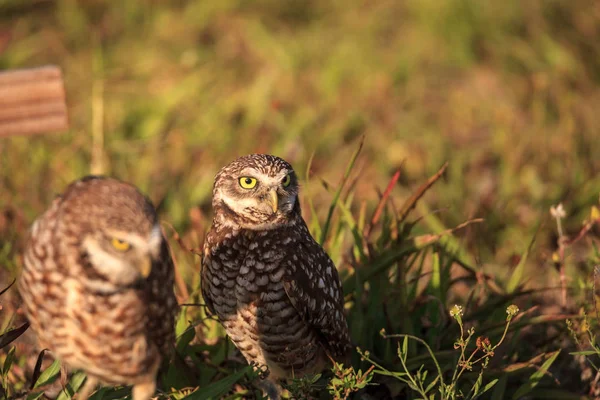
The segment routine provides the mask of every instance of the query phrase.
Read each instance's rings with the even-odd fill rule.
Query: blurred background
[[[441,180],[419,201],[414,218],[426,216],[414,229],[416,233],[435,233],[477,216],[486,220],[454,234],[468,263],[502,283],[508,280],[535,234],[536,241],[526,259],[522,288],[556,287],[560,282],[556,256],[558,233],[549,208],[562,201],[567,213],[562,225],[567,235],[576,236],[600,193],[600,3],[581,0],[483,1],[474,0],[364,1],[263,0],[252,2],[231,0],[211,1],[0,0],[0,71],[51,64],[61,66],[65,80],[71,128],[61,134],[0,139],[0,262],[8,283],[18,269],[26,228],[71,181],[91,172],[115,176],[138,185],[158,207],[162,218],[172,224],[189,248],[199,248],[211,217],[210,199],[213,179],[219,168],[240,155],[261,151],[283,157],[295,167],[303,185],[301,196],[307,220],[324,220],[335,190],[362,138],[365,144],[352,171],[351,212],[374,211],[382,191],[397,170],[401,171],[399,183],[393,187],[391,202],[400,205],[447,161],[449,165]],[[553,312],[576,311],[579,303],[589,302],[598,231],[595,227],[563,261],[569,290],[568,304],[562,304],[557,290],[538,292],[536,301]],[[183,275],[192,293],[197,286],[198,258],[181,258]],[[345,248],[329,247],[334,259],[343,270]],[[446,301],[463,298],[468,292],[449,292]]]

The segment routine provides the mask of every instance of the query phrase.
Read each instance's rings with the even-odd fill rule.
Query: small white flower
[[[566,213],[562,204],[563,203],[560,203],[556,206],[551,206],[550,210],[550,214],[555,218],[564,218],[566,217]]]
[[[509,305],[511,306],[506,307],[506,315],[507,313],[506,320],[509,321],[513,318],[511,317],[513,317],[519,313],[519,307],[513,304]]]
[[[508,306],[506,310],[506,314],[507,313],[509,317],[512,317],[519,313],[519,309],[516,305],[512,304],[513,305]]]
[[[454,305],[450,311],[450,315],[455,318],[460,317],[463,315],[463,309],[462,307],[458,305]]]

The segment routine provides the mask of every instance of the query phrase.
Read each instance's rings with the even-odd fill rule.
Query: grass
[[[600,262],[597,209],[600,186],[599,94],[600,72],[600,8],[583,1],[480,2],[475,0],[343,1],[150,1],[0,0],[0,70],[53,63],[64,68],[72,128],[64,134],[0,139],[0,280],[7,286],[19,271],[26,228],[70,181],[93,171],[116,176],[139,186],[156,204],[170,239],[182,281],[176,289],[182,303],[199,303],[199,258],[188,250],[200,248],[211,218],[210,201],[212,181],[219,168],[239,155],[255,152],[276,153],[292,163],[302,179],[301,204],[311,230],[335,261],[344,280],[347,312],[353,339],[363,354],[355,353],[352,371],[340,366],[317,377],[290,383],[289,391],[299,396],[344,397],[359,388],[377,398],[461,398],[475,398],[476,386],[482,398],[594,398],[598,361],[595,268]],[[177,325],[178,355],[161,377],[165,394],[175,399],[237,398],[259,396],[251,382],[257,377],[239,360],[216,321],[206,320],[202,306],[184,306]],[[27,334],[5,347],[1,384],[8,397],[29,390],[32,381],[43,387],[57,376],[43,373],[48,362],[35,366],[36,355]],[[2,330],[22,326],[17,300],[13,288],[3,294]],[[107,387],[94,400],[120,398],[129,392]],[[513,303],[520,309],[507,326],[506,309]],[[561,202],[566,212],[557,220],[549,210]],[[462,307],[461,322],[449,315],[455,304]],[[77,374],[70,380],[71,391],[83,378]]]

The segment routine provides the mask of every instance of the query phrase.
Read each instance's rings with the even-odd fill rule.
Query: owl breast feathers
[[[205,243],[202,276],[202,292],[209,310],[218,317],[230,337],[248,361],[267,368],[274,379],[296,376],[321,371],[331,358],[342,361],[351,347],[347,323],[343,311],[343,293],[337,271],[332,261],[321,247],[311,236],[301,215],[297,194],[297,180],[290,165],[276,156],[252,155],[236,160],[217,175],[213,196],[214,221]],[[250,190],[244,187],[246,177],[257,181]]]
[[[48,348],[69,367],[86,371],[91,386],[97,380],[113,384],[134,384],[134,396],[136,400],[150,397],[154,392],[154,381],[161,359],[168,356],[174,341],[174,318],[177,311],[177,304],[173,291],[173,266],[167,243],[163,237],[152,205],[135,187],[113,179],[89,177],[72,184],[33,225],[24,256],[24,267],[18,283],[26,314],[42,346]]]

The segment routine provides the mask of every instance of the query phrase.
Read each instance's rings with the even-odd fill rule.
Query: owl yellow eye
[[[257,180],[256,178],[248,177],[241,177],[239,180],[240,186],[245,189],[250,189],[254,188],[257,184]]]
[[[290,185],[291,181],[291,174],[290,176],[289,174],[285,176],[282,181],[282,185],[285,187],[288,187]]]
[[[127,242],[116,238],[111,239],[111,244],[117,251],[124,252],[130,249],[131,245]]]

